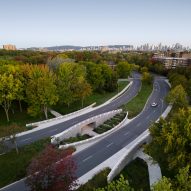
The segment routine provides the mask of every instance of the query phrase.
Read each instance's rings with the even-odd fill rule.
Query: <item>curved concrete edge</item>
[[[144,143],[148,141],[150,139],[150,135],[149,130],[147,130],[144,132],[139,136],[131,143],[127,146],[127,149],[125,153],[118,161],[114,167],[112,169],[107,178],[107,181],[110,182],[112,181],[114,177],[118,175],[125,166],[133,159],[134,155],[139,147]]]
[[[80,130],[82,126],[86,125],[90,123],[94,122],[99,119],[103,119],[102,123],[103,122],[104,122],[112,117],[117,114],[122,112],[122,109],[117,109],[119,110],[115,110],[108,112],[92,117],[77,124],[62,132],[51,137],[51,143],[54,144],[60,144],[58,143],[66,138],[72,137],[73,134],[74,136],[79,133]]]
[[[109,99],[109,100],[102,104],[93,108],[93,110],[100,108],[110,103],[115,99],[122,95],[133,83],[133,81],[129,81],[131,82],[121,91],[113,97]]]
[[[75,147],[88,144],[93,143],[95,143],[101,139],[109,135],[117,130],[119,130],[121,128],[128,118],[128,111],[125,117],[120,123],[110,130],[103,133],[95,136],[91,138],[81,141],[69,144],[64,145],[60,145],[59,148],[60,149],[65,149],[71,147]]]
[[[161,169],[159,165],[156,161],[154,161],[152,157],[148,155],[143,152],[143,149],[139,149],[134,157],[134,159],[139,158],[143,160],[147,163],[148,169],[149,179],[150,187],[151,189],[153,185],[159,181],[162,177]]]
[[[165,81],[169,86],[171,89],[171,85],[168,79],[165,79]]]
[[[26,127],[32,126],[36,126],[46,123],[61,119],[63,119],[69,117],[70,117],[70,119],[75,117],[86,113],[87,111],[88,113],[90,108],[91,110],[95,104],[96,106],[96,103],[94,103],[90,105],[77,111],[64,115],[50,119],[41,121],[28,124],[26,124]]]
[[[123,155],[117,163],[112,169],[107,178],[108,182],[112,181],[115,176],[119,174],[124,167],[133,159],[133,156],[138,148],[144,143],[146,142],[147,144],[151,139],[150,133],[148,128],[146,131],[145,131],[133,141],[133,142],[126,146],[127,147],[128,147],[127,153],[126,151],[124,155]],[[172,105],[169,105],[166,109],[161,116],[165,119],[171,110],[172,109]],[[155,122],[157,123],[160,118]]]

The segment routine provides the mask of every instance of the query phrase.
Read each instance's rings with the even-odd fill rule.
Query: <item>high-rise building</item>
[[[3,49],[8,50],[16,50],[16,46],[15,45],[7,44],[8,45],[3,45]]]

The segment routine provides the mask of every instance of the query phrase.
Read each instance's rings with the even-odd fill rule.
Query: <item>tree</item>
[[[147,83],[150,84],[151,84],[153,79],[151,74],[148,72],[143,72],[142,77],[142,81]]]
[[[9,123],[9,110],[11,106],[12,101],[16,99],[18,91],[21,86],[21,84],[20,80],[14,78],[12,74],[3,73],[5,74],[0,74],[0,103],[4,109],[4,110],[6,114],[7,120]]]
[[[117,75],[118,73],[119,78],[128,78],[128,77],[130,74],[132,69],[131,65],[127,62],[119,62],[116,67]]]
[[[191,144],[190,146],[191,138],[191,130],[190,126],[191,122],[191,110],[185,109],[180,109],[173,115],[169,121],[163,120],[162,119],[157,123],[153,125],[150,129],[151,137],[152,135],[152,140],[150,144],[146,146],[146,149],[149,154],[165,168],[170,171],[174,173],[178,173],[178,170],[184,167],[188,164],[191,164]]]
[[[150,190],[155,191],[190,191],[191,189],[191,179],[190,168],[188,164],[187,166],[179,170],[179,172],[175,177],[175,179],[172,179],[172,180],[165,177],[163,177],[160,181],[153,185],[152,189]]]
[[[59,66],[57,74],[58,78],[58,82],[59,92],[60,102],[68,105],[69,108],[70,104],[79,99],[81,99],[83,103],[83,101],[86,96],[90,95],[91,91],[91,88],[89,84],[87,83],[86,78],[86,71],[84,66],[76,63],[64,63]]]
[[[140,70],[142,74],[146,72],[147,74],[148,72],[148,68],[147,67],[143,67],[141,68],[140,69]]]
[[[51,145],[50,145],[45,148],[43,152],[33,159],[32,160],[28,168],[27,169],[27,178],[26,183],[30,188],[31,190],[36,191],[70,191],[75,186],[77,186],[75,173],[76,169],[76,165],[72,157],[72,151],[70,150],[59,150]]]
[[[47,66],[41,66],[43,67],[35,66],[30,68],[32,69],[31,70],[29,75],[30,79],[28,81],[26,91],[27,99],[30,106],[29,105],[28,112],[33,116],[34,116],[38,115],[41,111],[41,109],[44,113],[47,120],[48,117],[48,107],[55,105],[58,100],[57,89],[55,82],[56,79],[54,75],[49,69]]]
[[[128,181],[124,179],[123,175],[120,175],[120,176],[119,180],[113,181],[110,183],[104,188],[100,188],[93,190],[96,191],[133,191],[134,189],[130,187]]]
[[[183,108],[187,107],[188,103],[187,95],[183,87],[181,86],[183,85],[179,85],[175,87],[169,92],[169,93],[166,99],[167,99],[167,101],[171,104],[173,104],[174,108]]]
[[[88,84],[86,80],[84,78],[80,78],[82,79],[79,79],[78,85],[77,89],[78,88],[77,94],[79,95],[77,95],[81,100],[82,104],[82,108],[84,104],[84,100],[86,97],[91,95],[92,91],[90,84]]]
[[[172,185],[169,179],[165,177],[163,177],[160,181],[153,185],[151,191],[173,191],[172,186]]]

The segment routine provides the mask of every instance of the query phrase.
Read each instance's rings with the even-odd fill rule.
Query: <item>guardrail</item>
[[[124,119],[117,125],[113,128],[108,131],[105,132],[99,135],[97,135],[91,138],[77,142],[68,144],[62,145],[59,146],[59,149],[66,149],[66,148],[79,146],[87,144],[98,141],[99,140],[107,136],[117,130],[122,127],[128,116],[128,113],[127,113]]]
[[[63,140],[67,138],[76,136],[79,133],[81,133],[81,127],[82,127],[93,122],[97,122],[96,126],[100,124],[117,114],[122,112],[122,109],[118,109],[120,110],[115,110],[98,115],[83,121],[73,126],[66,130],[61,133],[58,134],[51,137],[51,143],[54,144],[58,144]],[[101,123],[97,121],[101,119],[102,119],[101,122]]]
[[[95,103],[91,104],[91,105],[86,107],[82,109],[68,114],[54,118],[46,120],[40,121],[41,122],[36,122],[28,124],[26,124],[26,127],[36,126],[46,123],[61,119],[63,119],[69,117],[73,115],[75,115],[89,109],[93,107],[96,103]]]

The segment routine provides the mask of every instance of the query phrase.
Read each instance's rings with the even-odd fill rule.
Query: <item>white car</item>
[[[154,101],[151,105],[152,107],[156,107],[158,104],[155,102]]]

